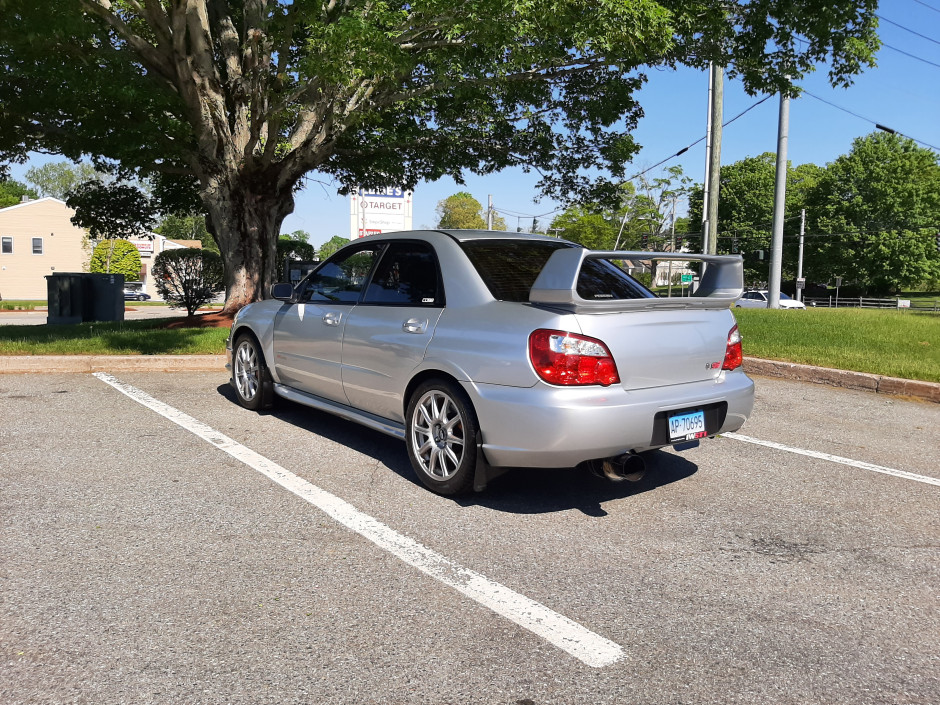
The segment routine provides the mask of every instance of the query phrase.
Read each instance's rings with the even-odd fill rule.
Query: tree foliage
[[[21,203],[24,196],[34,199],[39,197],[37,191],[18,181],[10,179],[0,180],[0,208],[4,208]]]
[[[185,308],[188,315],[192,315],[202,306],[210,302],[224,290],[223,262],[220,256],[214,252],[197,248],[168,249],[158,254],[154,261],[151,273],[158,292],[172,307]]]
[[[322,245],[318,251],[319,260],[325,260],[331,256],[341,248],[349,243],[350,239],[340,236],[333,236],[332,238]]]
[[[822,280],[838,275],[871,293],[883,294],[918,285],[927,280],[940,278],[940,256],[933,240],[940,228],[940,157],[930,149],[920,147],[912,140],[898,135],[878,132],[854,140],[851,151],[828,165],[809,197],[810,232],[821,235],[811,239],[807,256],[808,274]]]
[[[877,132],[855,140],[851,151],[823,168],[813,164],[788,165],[783,234],[784,242],[782,269],[784,279],[796,277],[801,210],[806,209],[804,274],[809,282],[826,282],[837,276],[855,284],[861,292],[883,295],[940,277],[940,260],[933,240],[940,222],[940,162],[934,152],[898,135]],[[747,282],[762,283],[769,280],[769,252],[771,247],[776,158],[772,152],[721,167],[718,215],[719,225],[718,252],[743,254]],[[689,215],[693,223],[701,222],[702,190],[700,184],[692,193]],[[754,255],[761,249],[765,254],[763,261]]]
[[[21,159],[36,148],[77,160],[88,154],[154,178],[154,192],[178,209],[197,192],[226,263],[229,303],[233,308],[261,296],[273,276],[278,233],[304,175],[315,169],[334,178],[341,189],[403,187],[449,175],[460,183],[466,170],[485,174],[510,165],[539,170],[542,190],[557,198],[591,202],[617,198],[617,185],[638,148],[630,135],[642,112],[635,98],[647,67],[727,65],[750,92],[787,90],[818,62],[829,62],[832,83],[846,83],[868,63],[877,47],[875,0],[792,1],[646,0],[419,0],[359,3],[288,0],[216,1],[0,0],[0,60],[4,74],[0,89],[0,163]]]
[[[776,155],[769,151],[758,156],[746,158],[721,167],[719,183],[717,250],[719,254],[743,254],[745,263],[745,278],[748,283],[757,284],[769,281],[769,252],[771,247],[776,171]],[[787,184],[784,214],[784,236],[785,248],[783,272],[785,278],[796,277],[797,239],[800,227],[800,210],[806,207],[810,193],[817,183],[824,169],[810,163],[795,167],[787,163]],[[689,216],[692,224],[699,228],[702,220],[703,200],[703,187],[699,184],[691,190]],[[756,254],[763,250],[763,260]],[[700,252],[700,239],[695,241]]]
[[[439,201],[436,210],[438,217],[438,222],[436,227],[444,229],[487,229],[487,223],[486,214],[481,204],[469,192],[461,191]],[[507,228],[505,220],[494,212],[492,220],[492,230],[505,231]]]
[[[677,212],[683,209],[689,192],[691,179],[685,176],[681,167],[675,166],[664,170],[660,176],[653,178],[639,177],[636,184],[629,182],[621,185],[619,195],[619,208],[605,208],[599,204],[572,206],[554,219],[551,228],[562,237],[579,243],[591,249],[607,250],[620,249],[669,251],[673,248],[672,227]]]
[[[93,250],[89,265],[89,271],[93,273],[112,273],[123,274],[126,281],[136,281],[140,280],[141,264],[141,257],[138,248],[126,239],[106,239],[98,243]]]
[[[140,237],[148,236],[156,220],[158,212],[151,199],[134,186],[123,183],[105,183],[98,181],[89,181],[81,184],[66,196],[66,204],[76,212],[71,219],[71,223],[88,230],[93,239],[106,239]]]
[[[26,180],[37,188],[43,196],[53,197],[64,201],[68,193],[86,181],[101,180],[104,175],[99,173],[91,163],[83,162],[77,164],[66,161],[50,162],[43,165],[30,167],[26,172]]]

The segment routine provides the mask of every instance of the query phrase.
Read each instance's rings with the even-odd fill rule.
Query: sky
[[[788,158],[794,166],[810,162],[823,166],[851,150],[853,139],[870,134],[878,123],[940,152],[940,0],[885,0],[878,9],[883,46],[877,56],[877,65],[856,78],[850,88],[831,88],[824,67],[799,82],[805,94],[790,102]],[[706,71],[683,70],[647,70],[648,81],[638,96],[645,114],[633,136],[642,148],[634,160],[634,174],[654,165],[706,135],[708,78]],[[469,191],[485,207],[489,195],[511,231],[518,225],[527,230],[536,215],[543,227],[564,204],[548,199],[538,200],[537,174],[526,174],[520,169],[509,169],[494,175],[480,176],[468,174],[464,186],[447,179],[417,185],[414,192],[413,227],[417,229],[435,227],[437,202],[459,191]],[[350,198],[338,195],[328,177],[312,173],[305,188],[295,196],[296,208],[281,225],[284,233],[302,230],[310,234],[310,242],[317,246],[337,235],[349,237]],[[774,95],[723,129],[720,161],[725,164],[776,150],[780,102]],[[669,166],[679,165],[697,183],[704,181],[705,141],[649,173],[652,178]],[[729,120],[767,96],[748,96],[739,81],[724,80],[724,121]],[[22,181],[27,167],[58,159],[36,154],[27,165],[13,167],[12,177]]]

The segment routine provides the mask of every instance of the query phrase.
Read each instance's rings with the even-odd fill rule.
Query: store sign
[[[350,228],[350,240],[368,235],[407,230],[412,229],[412,192],[395,187],[376,192],[372,192],[361,189],[351,195]]]
[[[154,250],[154,245],[153,241],[137,241],[133,243],[139,252],[142,256],[146,255],[151,256]]]

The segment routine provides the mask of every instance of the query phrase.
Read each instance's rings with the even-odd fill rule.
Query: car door
[[[282,383],[306,392],[335,401],[347,403],[343,390],[341,366],[344,329],[350,313],[358,302],[365,284],[382,248],[380,243],[371,243],[340,254],[312,272],[299,286],[294,303],[283,307],[276,317],[274,332],[274,365],[278,378]]]
[[[444,306],[443,288],[438,263],[430,244],[416,241],[398,241],[390,244],[384,253],[358,306],[348,314],[345,326],[342,359],[343,388],[350,405],[388,419],[403,421],[403,391],[412,372],[422,361]]]

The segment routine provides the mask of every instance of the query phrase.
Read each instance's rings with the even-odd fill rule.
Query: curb
[[[940,404],[940,383],[904,379],[859,372],[812,366],[802,364],[744,357],[744,368],[747,373],[759,376],[783,378],[796,381],[802,381],[876,393],[911,397]]]
[[[34,356],[0,356],[0,373],[87,373],[100,371],[117,372],[135,371],[146,372],[208,371],[225,371],[226,355],[117,355],[113,356],[67,355]]]
[[[9,373],[87,373],[100,371],[124,372],[225,371],[226,355],[134,355],[112,356],[36,356],[0,356],[0,374]],[[744,369],[749,374],[822,384],[849,389],[915,398],[940,404],[940,384],[801,364],[745,357]]]

